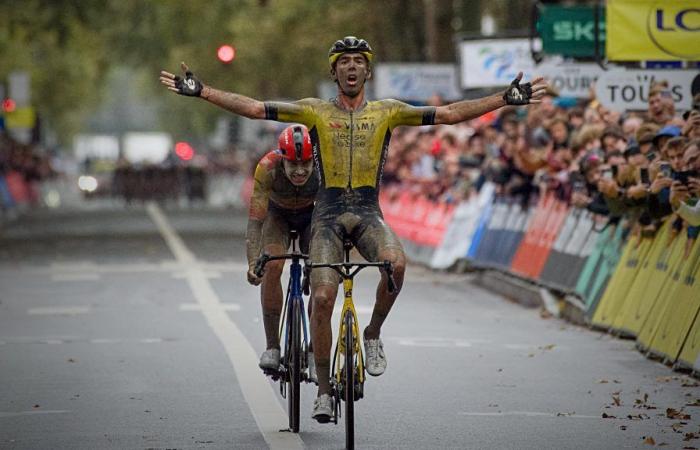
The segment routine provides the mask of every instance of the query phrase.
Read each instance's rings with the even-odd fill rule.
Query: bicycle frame
[[[358,380],[361,386],[365,382],[364,363],[364,356],[360,342],[359,322],[353,300],[352,296],[353,286],[353,277],[343,278],[344,299],[340,317],[339,331],[333,358],[333,366],[335,369],[334,378],[338,386],[341,382],[342,371],[340,354],[345,352],[344,338],[345,334],[345,318],[348,313],[352,315],[353,319],[353,326],[354,348],[351,350],[353,355],[357,355],[358,373]],[[357,273],[359,269],[354,272]]]

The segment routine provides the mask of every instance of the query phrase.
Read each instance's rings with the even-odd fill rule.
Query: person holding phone
[[[700,208],[698,200],[700,199],[700,140],[694,140],[689,142],[685,149],[684,156],[684,170],[675,173],[670,195],[670,201],[676,211],[680,217],[688,221],[691,226],[695,226],[700,225],[699,215],[700,213]],[[691,206],[690,201],[696,202]]]

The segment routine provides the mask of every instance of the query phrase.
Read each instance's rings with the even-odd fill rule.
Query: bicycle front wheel
[[[344,392],[345,408],[346,444],[347,450],[354,449],[354,395],[355,375],[354,352],[355,345],[353,331],[354,319],[351,313],[347,312],[344,319],[344,325],[345,331],[344,335],[345,347],[344,374],[345,380]]]
[[[289,367],[288,380],[288,402],[289,424],[290,430],[295,433],[299,433],[300,417],[300,396],[302,345],[301,346],[302,324],[300,302],[295,299],[292,299],[291,331],[290,335],[292,341],[290,347],[290,352],[288,360]]]

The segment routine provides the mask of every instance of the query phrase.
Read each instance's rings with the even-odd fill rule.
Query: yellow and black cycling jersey
[[[321,182],[321,187],[317,201],[322,202],[329,201],[341,192],[354,191],[363,193],[362,198],[375,200],[392,132],[395,127],[402,125],[429,125],[434,123],[435,115],[435,107],[415,107],[396,100],[369,101],[360,109],[352,112],[341,109],[335,102],[316,99],[304,99],[293,103],[273,102],[265,102],[266,119],[304,124],[308,127],[312,141],[315,161]]]

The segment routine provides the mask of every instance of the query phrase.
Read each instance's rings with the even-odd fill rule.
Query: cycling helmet
[[[330,49],[328,56],[331,67],[333,67],[337,59],[344,53],[360,53],[364,55],[368,62],[372,63],[373,56],[373,52],[366,40],[351,36],[347,36],[342,39],[336,41]]]
[[[292,125],[283,130],[279,137],[278,143],[280,152],[284,158],[293,161],[309,161],[312,157],[312,148],[311,139],[307,127],[303,125]]]

